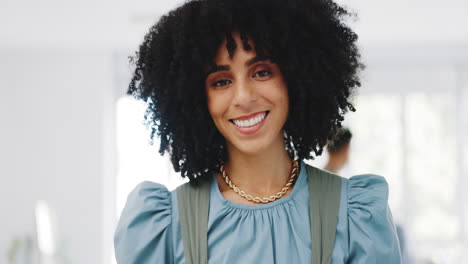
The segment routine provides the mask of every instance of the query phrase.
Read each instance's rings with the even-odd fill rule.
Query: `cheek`
[[[215,107],[213,102],[214,102],[208,95],[207,98],[207,102],[208,110],[210,115],[214,120],[215,111],[216,107]]]
[[[288,90],[285,84],[281,82],[276,87],[274,95],[274,99],[276,103],[276,104],[281,105],[287,108],[288,108],[289,104]]]
[[[224,112],[224,108],[225,104],[224,104],[222,99],[220,96],[216,96],[213,94],[209,92],[207,94],[207,103],[209,112],[214,121],[216,122],[216,118],[219,118]]]

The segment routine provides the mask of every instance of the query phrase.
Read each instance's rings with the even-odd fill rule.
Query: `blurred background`
[[[125,91],[131,75],[128,56],[133,55],[147,30],[164,13],[177,6],[182,1],[156,0],[111,1],[69,0],[20,1],[0,0],[0,263],[37,263],[114,264],[112,236],[128,192],[139,182],[145,180],[160,182],[172,189],[183,182],[172,170],[166,157],[159,157],[156,148],[148,145],[149,133],[142,124],[144,105],[125,96]],[[359,43],[367,69],[363,74],[363,85],[354,102],[358,112],[348,114],[345,124],[352,132],[349,162],[339,173],[346,177],[364,173],[372,173],[385,176],[390,185],[390,205],[396,222],[404,234],[406,263],[467,263],[465,255],[468,249],[468,138],[468,2],[460,0],[422,0],[404,1],[338,0],[359,14],[359,20],[350,23],[360,36]],[[327,158],[326,154],[309,163],[323,168]]]

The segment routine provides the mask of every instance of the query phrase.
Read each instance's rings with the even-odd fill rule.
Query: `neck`
[[[292,167],[292,161],[285,149],[283,141],[281,139],[281,144],[273,144],[272,146],[258,154],[246,154],[228,146],[229,158],[225,165],[225,170],[232,182],[242,190],[253,195],[268,196],[278,192],[289,180]]]

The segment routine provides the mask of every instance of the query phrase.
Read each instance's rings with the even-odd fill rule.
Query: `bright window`
[[[159,155],[159,142],[156,138],[152,147],[149,143],[150,132],[143,123],[144,119],[145,104],[130,97],[126,96],[121,98],[118,102],[117,107],[117,134],[118,166],[116,200],[117,211],[119,216],[125,204],[127,196],[134,187],[139,183],[143,181],[153,181],[164,185],[170,190],[174,189],[185,181],[179,174],[175,173],[167,155],[163,156]]]

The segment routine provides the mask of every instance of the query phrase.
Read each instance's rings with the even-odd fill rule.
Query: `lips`
[[[230,119],[231,122],[238,126],[242,126],[243,127],[255,125],[257,123],[262,121],[266,116],[269,112],[268,109],[267,111],[257,112],[253,114],[242,116],[234,119]]]
[[[262,127],[266,120],[269,113],[269,111],[261,111],[263,112],[259,112],[234,119],[228,120],[232,123],[236,130],[243,134],[252,134],[256,132]]]
[[[258,112],[251,114],[247,115],[238,117],[234,119],[230,119],[233,120],[247,120],[256,116],[263,113],[268,112],[269,111],[260,111],[262,112]]]

